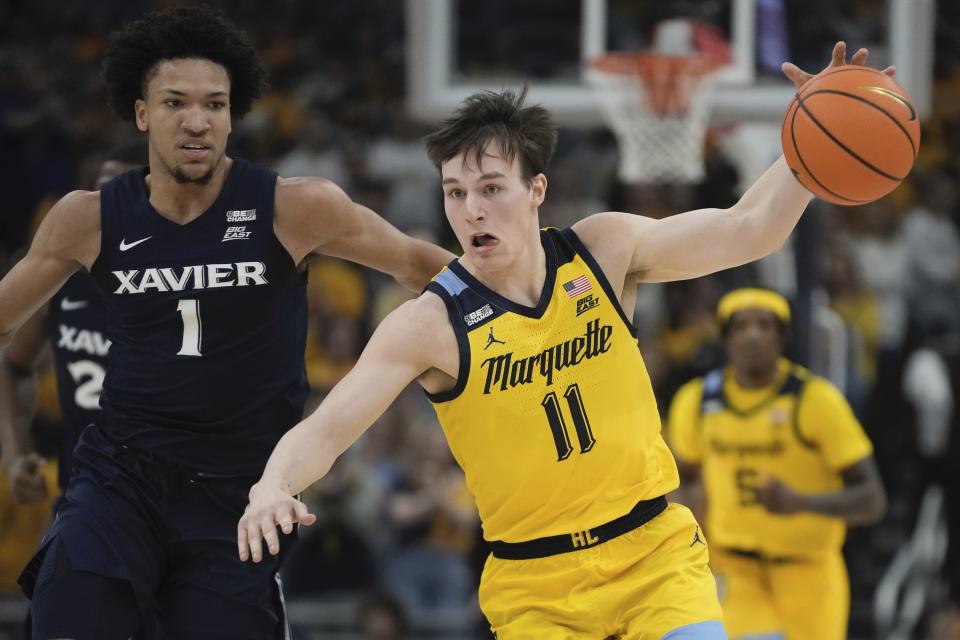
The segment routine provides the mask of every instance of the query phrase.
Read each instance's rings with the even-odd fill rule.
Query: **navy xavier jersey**
[[[79,271],[71,277],[50,301],[47,319],[47,331],[52,347],[57,379],[57,387],[62,416],[62,433],[59,459],[59,484],[64,490],[69,474],[73,450],[84,427],[99,420],[100,412],[99,400],[106,369],[110,342],[106,335],[106,312],[103,297],[90,275]]]
[[[91,271],[106,299],[112,345],[101,399],[103,430],[116,440],[196,470],[218,474],[259,474],[280,436],[301,419],[308,388],[304,362],[306,326],[306,277],[274,234],[273,218],[277,174],[236,158],[216,201],[199,217],[182,226],[163,217],[150,205],[142,171],[129,171],[106,184],[101,191],[102,240],[100,253]]]

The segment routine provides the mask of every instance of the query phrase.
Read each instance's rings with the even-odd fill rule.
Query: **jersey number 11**
[[[573,450],[566,422],[562,414],[559,399],[554,391],[547,393],[542,402],[558,453],[558,461],[562,461],[569,457]],[[564,392],[580,445],[580,453],[586,453],[591,450],[596,442],[585,410],[583,401],[578,384],[572,383]]]

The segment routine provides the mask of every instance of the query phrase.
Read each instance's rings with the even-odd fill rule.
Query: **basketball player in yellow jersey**
[[[538,210],[547,193],[546,167],[555,146],[556,130],[546,109],[523,106],[523,94],[487,92],[472,96],[425,143],[440,173],[447,217],[465,253],[437,276],[420,297],[399,307],[379,325],[356,365],[313,414],[283,437],[250,495],[250,503],[237,528],[240,558],[261,561],[263,540],[272,554],[279,550],[277,525],[288,534],[296,521],[307,525],[316,519],[292,496],[326,473],[337,456],[359,437],[410,382],[417,380],[432,399],[452,451],[465,472],[492,548],[480,585],[480,606],[500,640],[590,638],[705,640],[725,638],[705,541],[688,508],[667,504],[664,495],[678,487],[677,469],[661,435],[655,402],[630,321],[621,308],[627,279],[654,282],[695,277],[756,259],[781,246],[811,198],[780,159],[729,210],[704,209],[661,220],[614,212],[591,215],[565,231],[539,229]],[[785,69],[799,86],[811,76],[790,65]],[[836,47],[832,66],[844,64],[845,47]],[[861,49],[852,60],[861,65],[867,53]]]
[[[701,477],[706,494],[706,529],[711,541],[711,565],[717,577],[726,628],[732,638],[786,638],[790,640],[841,640],[846,637],[850,587],[841,553],[846,524],[868,524],[880,519],[885,509],[885,496],[872,455],[871,445],[844,398],[832,384],[781,357],[791,316],[787,300],[771,290],[739,289],[721,299],[718,312],[730,365],[686,384],[676,395],[669,412],[668,437],[678,460],[685,493]]]

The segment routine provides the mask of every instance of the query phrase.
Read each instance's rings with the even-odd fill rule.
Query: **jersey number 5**
[[[193,299],[184,299],[179,301],[177,309],[180,313],[183,325],[182,343],[177,355],[188,356],[201,356],[202,330],[199,309],[199,300]]]
[[[559,399],[554,391],[547,393],[542,402],[558,453],[558,461],[562,461],[569,457],[573,450],[566,422],[561,411]],[[591,429],[578,385],[574,382],[564,392],[580,445],[580,453],[586,453],[591,450],[596,442]]]

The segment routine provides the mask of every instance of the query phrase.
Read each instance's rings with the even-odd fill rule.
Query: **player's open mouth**
[[[200,143],[184,143],[179,146],[180,150],[191,160],[200,160],[206,157],[210,151],[210,146]]]
[[[495,236],[487,233],[480,233],[471,235],[471,245],[476,248],[491,247],[496,245],[499,241]]]

